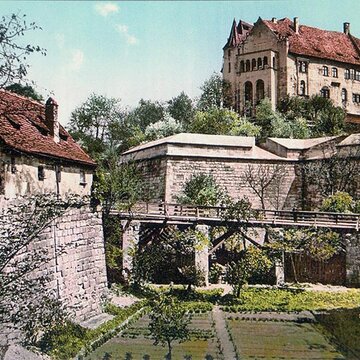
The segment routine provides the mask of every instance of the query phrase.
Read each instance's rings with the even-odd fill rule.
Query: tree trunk
[[[172,350],[171,343],[168,339],[167,343],[168,341],[168,349],[167,360],[171,360],[172,358]]]
[[[293,254],[294,253],[290,253],[291,262],[293,270],[294,278],[295,283],[298,283],[297,275],[294,261]]]

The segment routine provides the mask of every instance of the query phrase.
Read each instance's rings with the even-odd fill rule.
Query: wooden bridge
[[[348,213],[340,213],[309,211],[273,210],[251,209],[249,216],[242,218],[230,218],[227,214],[229,209],[225,207],[203,206],[193,206],[168,203],[139,203],[134,206],[128,211],[117,211],[113,210],[111,214],[116,215],[123,219],[132,220],[137,220],[144,223],[164,223],[178,225],[185,224],[203,224],[212,226],[231,225],[247,225],[251,227],[263,227],[267,226],[276,227],[299,227],[328,228],[336,230],[359,231],[360,219],[360,214]]]

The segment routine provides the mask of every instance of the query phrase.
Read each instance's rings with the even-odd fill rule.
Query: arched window
[[[347,91],[344,87],[341,92],[341,98],[343,103],[346,102],[347,102]]]
[[[345,78],[346,79],[350,79],[350,70],[349,69],[345,69],[345,74],[344,72]]]
[[[240,72],[244,72],[245,68],[244,70],[244,62],[242,59],[240,62]]]
[[[252,71],[255,70],[256,70],[256,59],[252,59]]]
[[[263,59],[263,65],[264,67],[268,65],[268,58],[266,55]]]
[[[264,88],[264,81],[262,80],[257,80],[256,85],[256,100],[258,104],[262,99],[264,99],[265,95]]]
[[[250,60],[246,60],[246,70],[247,72],[250,71]]]
[[[328,68],[327,66],[323,66],[323,76],[328,76],[329,75]]]
[[[244,85],[244,96],[245,102],[252,104],[253,100],[253,87],[251,82],[250,81],[246,81]]]
[[[330,91],[328,87],[323,87],[320,92],[322,97],[326,98],[330,98]]]
[[[262,59],[260,56],[257,61],[257,63],[258,69],[262,69],[263,68]]]
[[[299,92],[301,96],[305,96],[306,94],[306,85],[304,80],[301,80],[300,83]]]

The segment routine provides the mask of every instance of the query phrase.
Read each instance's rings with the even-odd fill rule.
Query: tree
[[[26,16],[19,13],[8,16],[2,16],[0,23],[0,89],[9,84],[27,79],[26,78],[29,66],[27,62],[28,56],[34,53],[39,53],[46,56],[46,50],[36,45],[31,45],[27,43],[22,43],[21,39],[27,32],[39,29],[41,29],[35,22],[27,23],[26,20]]]
[[[264,251],[253,246],[251,246],[245,250],[241,253],[239,259],[231,262],[226,266],[225,279],[233,288],[234,294],[236,297],[240,297],[240,292],[244,285],[247,283],[251,276],[265,273],[269,271],[272,265],[271,261],[265,253]]]
[[[239,120],[235,122],[234,123],[231,130],[229,135],[239,136],[260,137],[261,131],[261,127],[256,125],[250,121],[246,118],[239,118]]]
[[[280,205],[281,195],[281,187],[284,179],[286,175],[286,170],[283,165],[266,165],[262,164],[256,165],[249,164],[244,172],[243,179],[246,184],[251,188],[260,201],[262,210],[265,210],[267,200],[275,209],[279,209]]]
[[[173,297],[162,294],[158,300],[154,300],[151,307],[151,311],[149,315],[150,319],[149,329],[155,345],[161,344],[163,346],[167,345],[168,349],[167,359],[172,359],[172,352],[173,342],[176,341],[182,342],[189,339],[189,332],[188,327],[190,320],[186,314],[186,310],[180,303],[180,302]]]
[[[78,197],[74,197],[64,200],[58,199],[55,194],[48,194],[29,197],[16,204],[5,208],[3,213],[0,217],[0,324],[7,325],[20,329],[24,333],[26,342],[34,344],[40,334],[63,320],[65,314],[60,301],[54,295],[52,290],[47,285],[49,278],[42,270],[45,264],[50,261],[53,255],[48,249],[34,245],[36,241],[41,240],[41,234],[55,219],[63,214],[66,209],[84,205],[84,200]],[[64,251],[60,247],[57,252]]]
[[[324,199],[320,208],[321,211],[332,212],[340,212],[342,213],[347,212],[351,212],[354,203],[353,200],[352,196],[345,192],[336,192],[336,193]]]
[[[215,108],[229,107],[231,104],[231,87],[229,83],[223,80],[221,74],[213,73],[210,78],[206,80],[200,88],[203,91],[198,101],[197,107],[201,111],[206,111]]]
[[[169,116],[167,114],[164,119],[151,124],[147,126],[144,133],[146,141],[150,141],[155,140],[176,134],[182,132],[182,124]]]
[[[214,206],[218,205],[226,200],[228,196],[225,190],[222,189],[216,182],[216,181],[212,175],[208,175],[203,173],[193,174],[189,180],[184,184],[182,192],[177,198],[177,202],[184,204],[198,205],[209,206]]]
[[[93,92],[86,101],[72,112],[69,125],[69,131],[76,141],[79,141],[80,143],[90,155],[96,159],[104,152],[111,139],[110,129],[112,124],[122,122],[124,115],[120,107],[120,101],[117,99],[95,94]]]
[[[39,102],[43,102],[44,100],[43,96],[38,93],[32,86],[28,85],[23,85],[19,83],[15,83],[5,87],[5,90],[7,90],[23,96],[31,98]]]
[[[168,101],[167,110],[172,118],[173,118],[185,128],[191,123],[194,117],[195,111],[192,99],[187,95],[183,91],[177,96]]]

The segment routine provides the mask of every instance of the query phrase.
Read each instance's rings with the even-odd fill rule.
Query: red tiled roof
[[[288,38],[289,42],[289,52],[295,54],[334,60],[342,62],[360,65],[360,40],[351,35],[346,35],[345,33],[333,31],[324,30],[304,25],[300,25],[298,34],[295,33],[293,23],[290,19],[286,18],[274,22],[269,20],[262,20],[264,24],[280,38]]]
[[[34,155],[58,158],[93,166],[96,164],[81,148],[73,139],[67,131],[60,125],[60,140],[57,144],[51,136],[48,127],[44,124],[45,114],[45,105],[24,97],[0,89],[0,143],[12,149]]]

